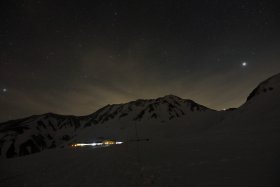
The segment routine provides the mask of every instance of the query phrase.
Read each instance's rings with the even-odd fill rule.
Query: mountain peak
[[[181,100],[183,99],[175,95],[169,94],[167,95],[166,95],[160,98],[171,99]]]
[[[146,99],[148,100],[141,99],[122,104],[108,105],[99,110],[91,115],[91,119],[94,119],[95,124],[99,123],[103,123],[108,121],[122,119],[127,119],[137,121],[155,119],[163,121],[169,120],[183,116],[189,113],[196,112],[200,112],[212,109],[210,109],[195,102],[190,100],[183,99],[177,96],[171,94],[155,99]]]

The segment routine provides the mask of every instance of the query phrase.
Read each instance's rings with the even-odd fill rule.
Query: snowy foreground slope
[[[0,186],[115,186],[189,186],[193,187],[210,186],[250,186],[255,187],[280,186],[280,96],[280,75],[278,74],[259,85],[249,96],[245,104],[233,111],[218,112],[200,106],[198,110],[192,111],[192,107],[184,108],[184,115],[179,115],[179,110],[172,108],[177,111],[178,116],[169,120],[168,104],[155,109],[158,118],[152,118],[153,111],[141,116],[141,120],[136,120],[135,115],[138,116],[142,112],[142,108],[131,110],[125,119],[115,117],[107,121],[76,130],[68,141],[73,142],[92,141],[101,137],[110,138],[125,141],[124,144],[101,148],[71,148],[66,146],[43,151],[39,153],[26,156],[0,160]],[[167,96],[162,100],[173,102],[181,99],[174,96]],[[151,141],[134,142],[136,138],[147,138]],[[115,111],[118,105],[113,105],[111,110]],[[82,125],[87,124],[87,120]]]

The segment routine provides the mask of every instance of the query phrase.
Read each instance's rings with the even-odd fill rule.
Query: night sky
[[[85,1],[15,0],[8,0],[0,2],[0,121],[8,120],[48,112],[63,114],[86,115],[107,104],[122,103],[141,98],[145,99],[161,97],[170,93],[186,99],[191,99],[201,104],[214,109],[221,109],[240,106],[252,90],[261,81],[272,75],[280,72],[280,7],[276,1],[262,0],[235,0],[231,1],[217,0],[172,0],[168,1],[162,0],[139,1],[125,0],[116,1],[96,0]]]

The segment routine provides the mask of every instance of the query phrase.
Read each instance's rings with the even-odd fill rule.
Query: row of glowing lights
[[[76,147],[91,146],[97,146],[108,145],[121,144],[124,142],[119,142],[105,141],[107,142],[97,143],[80,143],[71,145],[72,147]]]

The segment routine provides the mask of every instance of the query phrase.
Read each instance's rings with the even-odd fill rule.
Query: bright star
[[[3,92],[7,92],[7,89],[5,88],[3,88]]]
[[[242,65],[243,67],[247,66],[247,62],[243,62]]]

